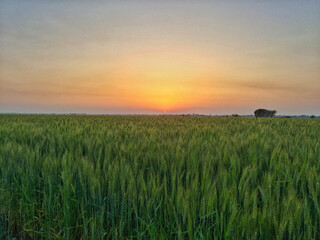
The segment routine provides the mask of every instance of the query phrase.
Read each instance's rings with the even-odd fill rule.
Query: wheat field
[[[103,239],[320,239],[320,119],[268,119],[211,117],[155,116],[70,116],[48,115],[0,115],[0,239],[88,239],[92,240]]]

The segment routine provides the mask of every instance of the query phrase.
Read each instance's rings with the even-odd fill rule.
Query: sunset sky
[[[277,109],[279,114],[311,114],[320,115],[320,1],[192,1],[6,1],[0,0],[0,112],[41,113],[92,113],[113,114],[138,113],[159,114],[163,113],[250,114],[257,108]]]

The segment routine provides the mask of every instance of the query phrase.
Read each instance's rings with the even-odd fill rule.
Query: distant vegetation
[[[319,145],[320,121],[307,119],[266,119],[210,117],[122,116],[46,116],[0,115],[0,239],[89,239],[233,239],[320,239],[320,149]]]
[[[274,117],[277,112],[276,110],[271,110],[261,109],[257,109],[254,113],[255,117],[272,117],[270,118]]]

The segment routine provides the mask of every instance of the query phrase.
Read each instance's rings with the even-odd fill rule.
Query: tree
[[[313,118],[311,119],[315,118],[315,115],[311,115],[310,118]]]
[[[276,110],[271,110],[273,111],[269,111],[271,115],[271,118],[275,116],[277,112]]]
[[[261,117],[272,117],[270,118],[274,117],[277,112],[276,110],[259,109],[258,109],[254,112],[256,118]]]

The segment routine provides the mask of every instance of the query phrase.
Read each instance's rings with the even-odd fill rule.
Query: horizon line
[[[234,113],[228,114],[211,114],[191,113],[161,113],[156,114],[156,113],[152,114],[144,113],[84,113],[75,113],[71,112],[67,113],[59,113],[55,112],[49,113],[44,113],[34,112],[30,113],[20,112],[0,112],[0,115],[74,115],[85,116],[83,115],[90,116],[197,116],[218,117],[231,117],[234,115],[236,115],[240,117],[253,117],[256,115],[252,114],[238,114]],[[283,117],[287,116],[294,117],[306,117],[315,116],[316,118],[320,118],[320,115],[312,114],[281,114],[273,116],[276,117]]]

